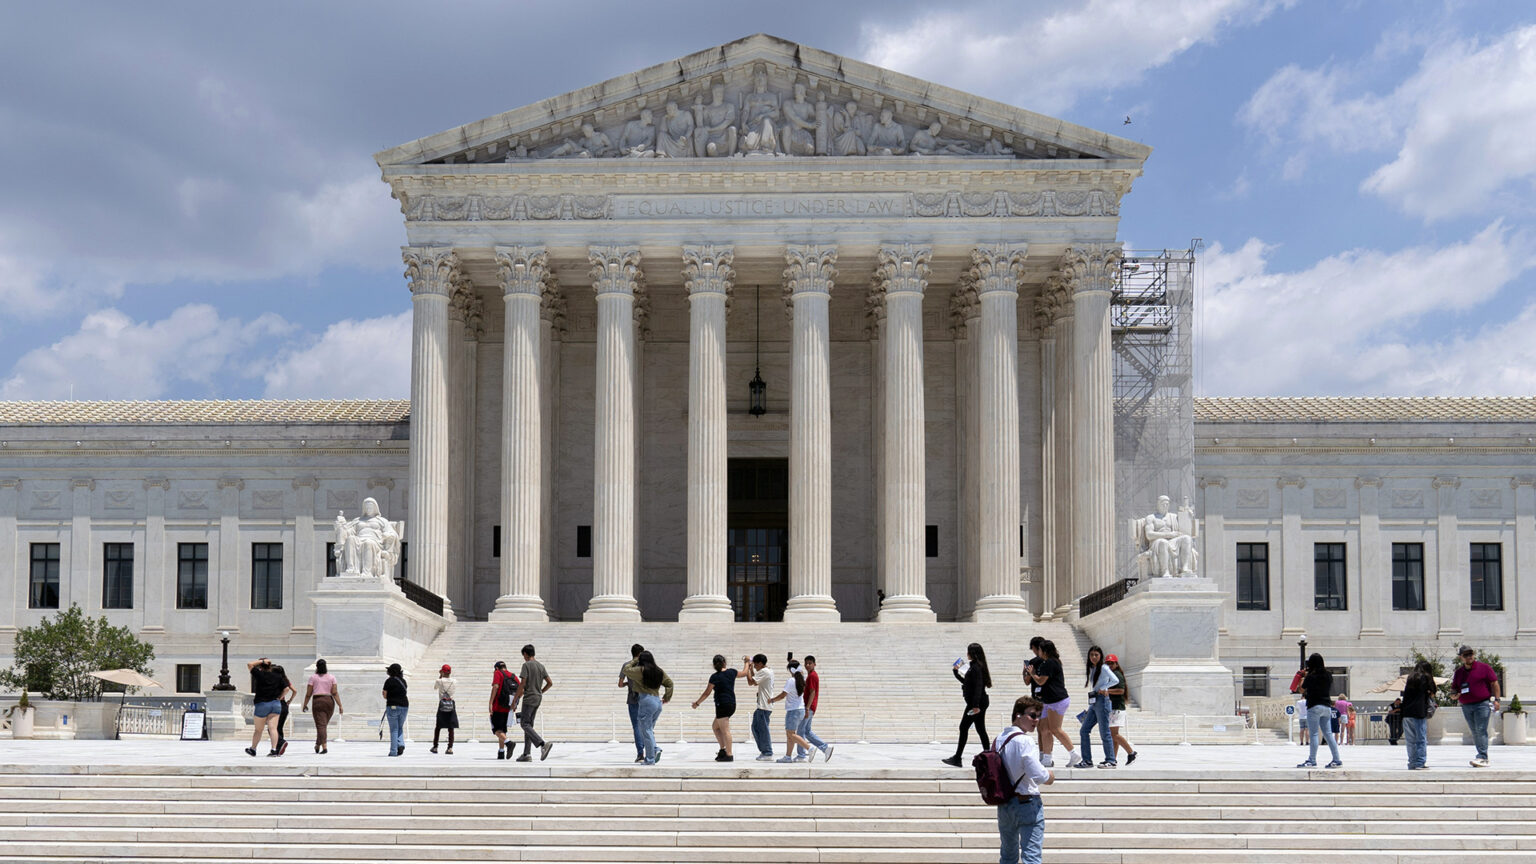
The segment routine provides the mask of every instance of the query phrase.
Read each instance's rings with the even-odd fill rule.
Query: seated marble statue
[[[832,149],[834,154],[840,156],[865,155],[867,151],[866,141],[874,123],[873,116],[859,112],[857,101],[849,101],[843,109],[833,111],[831,115],[832,129]]]
[[[363,501],[363,515],[348,521],[340,511],[335,522],[336,537],[334,553],[338,563],[337,568],[340,575],[355,576],[369,576],[382,579],[392,579],[393,568],[399,559],[401,539],[394,525],[383,516],[375,499],[369,497]]]
[[[907,146],[907,135],[901,124],[894,122],[892,109],[883,108],[880,113],[878,122],[870,131],[865,141],[870,155],[888,156],[905,154]]]
[[[1153,577],[1194,576],[1196,572],[1197,558],[1192,534],[1194,530],[1193,516],[1186,506],[1176,514],[1170,512],[1171,500],[1165,495],[1158,498],[1155,511],[1142,519],[1142,531],[1146,544],[1146,551],[1150,553]]]
[[[749,154],[774,154],[779,152],[779,141],[773,122],[780,110],[780,97],[767,89],[768,79],[766,71],[760,68],[753,75],[753,90],[743,96],[742,119],[742,129],[745,133],[740,139],[742,152]]]
[[[620,135],[619,150],[623,156],[634,158],[647,158],[656,156],[657,129],[653,122],[654,116],[650,108],[641,109],[639,119],[628,121]]]
[[[664,115],[657,129],[656,150],[658,157],[685,158],[693,156],[692,134],[694,130],[694,118],[691,113],[679,110],[676,103],[669,101],[664,105]]]

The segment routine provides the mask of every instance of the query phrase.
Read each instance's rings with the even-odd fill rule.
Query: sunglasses
[[[1037,713],[1026,713],[1024,717],[1032,721],[1039,721],[1042,715]]]

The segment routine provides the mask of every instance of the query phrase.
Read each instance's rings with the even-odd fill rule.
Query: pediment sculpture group
[[[862,110],[857,100],[832,105],[820,91],[812,95],[804,83],[796,82],[787,96],[771,89],[766,69],[755,69],[751,88],[731,99],[723,82],[712,84],[708,101],[700,93],[689,107],[668,100],[659,118],[650,107],[609,134],[590,121],[581,123],[579,135],[542,149],[514,148],[506,155],[507,162],[522,158],[655,158],[906,155],[1007,156],[1014,153],[985,128],[979,141],[945,137],[942,121],[936,119],[924,126],[910,126],[897,121],[891,107],[883,107],[875,114]]]

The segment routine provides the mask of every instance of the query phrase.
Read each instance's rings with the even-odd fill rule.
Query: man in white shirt
[[[768,668],[766,655],[759,653],[750,658],[743,657],[744,665],[742,673],[746,679],[748,684],[756,687],[756,703],[751,725],[752,734],[759,751],[757,761],[772,761],[773,753],[770,726],[772,700],[774,695],[773,686],[774,677],[772,669]]]
[[[1042,864],[1044,824],[1040,787],[1054,782],[1054,773],[1041,764],[1034,734],[1044,708],[1042,702],[1029,697],[1020,697],[1015,703],[1012,714],[1012,726],[1001,733],[994,743],[994,749],[1000,754],[1009,780],[1014,782],[1015,797],[998,806],[998,827],[1001,840],[1000,864]]]

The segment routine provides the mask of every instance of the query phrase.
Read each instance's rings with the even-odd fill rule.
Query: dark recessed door
[[[786,459],[731,459],[729,465],[728,565],[727,588],[738,621],[781,621],[788,596],[788,465]]]

